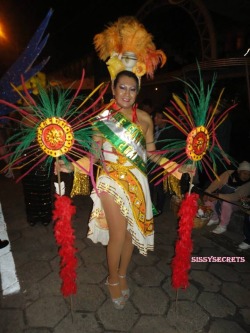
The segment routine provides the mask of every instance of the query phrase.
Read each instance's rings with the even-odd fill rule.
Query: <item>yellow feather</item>
[[[184,132],[186,136],[188,136],[188,132],[181,126],[179,122],[176,121],[173,117],[168,114],[164,112],[163,112],[166,116],[166,117],[170,119],[175,126],[176,127],[180,129]]]
[[[190,116],[185,106],[178,96],[174,94],[173,93],[173,98],[176,102],[177,104],[183,112],[189,121],[190,125],[191,123],[194,128],[195,125],[192,118],[190,118]]]
[[[206,126],[207,127],[209,126],[212,120],[213,119],[216,112],[221,99],[221,97],[223,93],[225,88],[224,87],[220,93],[219,97],[216,103],[215,108],[214,108],[209,120]]]
[[[188,113],[188,112],[185,106],[178,96],[174,94],[173,95],[173,99],[174,99],[176,103],[185,114],[186,116]]]
[[[104,82],[103,82],[97,86],[83,101],[77,108],[76,110],[78,110],[92,97],[104,84]]]
[[[94,45],[100,59],[105,61],[114,53],[122,54],[126,52],[134,52],[139,62],[145,63],[147,76],[148,75],[152,77],[154,72],[158,65],[163,66],[167,59],[165,53],[161,50],[156,50],[155,44],[153,42],[153,36],[149,33],[148,33],[143,24],[138,21],[134,16],[125,16],[120,18],[114,23],[110,25],[101,33],[94,36]]]

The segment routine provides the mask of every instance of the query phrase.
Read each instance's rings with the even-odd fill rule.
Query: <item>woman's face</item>
[[[137,95],[137,83],[134,78],[124,75],[119,78],[117,83],[116,85],[113,89],[113,94],[118,105],[119,106],[126,109],[131,107],[134,103],[136,99]]]

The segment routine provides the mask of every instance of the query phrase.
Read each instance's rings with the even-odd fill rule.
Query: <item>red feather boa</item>
[[[62,284],[61,291],[64,296],[68,296],[71,294],[76,294],[76,274],[77,260],[75,254],[76,254],[76,250],[73,245],[75,240],[74,231],[72,227],[72,217],[76,212],[76,207],[72,205],[72,201],[69,197],[56,195],[55,205],[55,209],[53,211],[53,221],[55,222],[54,229],[54,233],[56,241],[59,247],[59,254],[61,258],[60,267],[60,276],[62,280]]]
[[[190,261],[190,256],[193,249],[193,245],[191,235],[194,221],[198,208],[198,201],[199,195],[195,193],[187,194],[181,204],[178,214],[180,218],[179,223],[179,230],[178,228],[179,237],[176,243],[175,248],[175,256],[172,261],[172,286],[177,289],[181,287],[182,288],[186,289],[189,284],[188,279],[188,272],[191,266]]]

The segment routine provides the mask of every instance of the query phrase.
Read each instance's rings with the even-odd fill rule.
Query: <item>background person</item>
[[[250,192],[250,162],[244,161],[240,163],[237,170],[228,170],[224,172],[220,175],[218,181],[217,179],[211,183],[205,191],[206,192],[213,194],[217,197],[225,200],[230,201],[238,202],[242,198],[248,196]],[[209,196],[210,195],[205,195],[203,199],[205,203],[205,205],[210,207],[213,211],[211,218],[206,226],[211,226],[215,224],[219,224],[212,232],[216,234],[220,234],[226,231],[231,217],[232,212],[237,209],[237,206],[232,204],[225,201],[221,201]]]
[[[243,239],[245,240],[238,245],[238,250],[245,250],[250,249],[250,197],[247,197],[242,199],[242,203],[246,204],[247,205],[245,214],[244,215],[243,233],[245,238]],[[250,192],[249,195],[250,196]],[[243,206],[244,208],[244,205]]]
[[[243,233],[244,237],[244,241],[239,244],[238,246],[238,250],[246,250],[250,248],[250,210],[249,206],[250,198],[242,197],[242,195],[248,194],[246,195],[250,196],[250,189],[249,182],[241,187],[237,193],[227,194],[219,194],[220,199],[224,200],[231,201],[233,206],[237,208],[236,209],[240,210],[244,209]],[[239,207],[235,206],[236,203]],[[247,208],[245,205],[247,202]]]

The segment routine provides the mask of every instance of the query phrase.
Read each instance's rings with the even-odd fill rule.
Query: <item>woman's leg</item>
[[[128,267],[131,260],[132,255],[134,247],[134,246],[132,243],[132,239],[131,235],[129,231],[126,231],[126,236],[123,248],[122,249],[120,264],[119,271],[119,276],[123,277],[121,278],[120,279],[120,284],[121,290],[127,290],[128,288],[127,282],[126,278],[127,272]]]
[[[107,222],[109,229],[109,242],[107,248],[107,258],[109,275],[108,280],[109,283],[112,284],[119,282],[118,271],[125,241],[127,230],[126,218],[121,214],[120,209],[117,203],[115,203],[114,198],[110,195],[106,193],[101,193],[100,197],[105,214]],[[109,288],[112,298],[115,299],[121,297],[121,291],[120,284],[116,286],[110,286]]]
[[[232,213],[235,209],[234,206],[229,203],[224,201],[221,206],[221,218],[220,225],[227,228],[228,225],[230,221]]]

